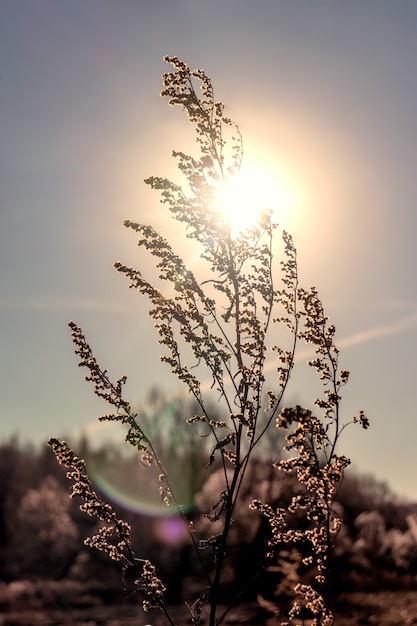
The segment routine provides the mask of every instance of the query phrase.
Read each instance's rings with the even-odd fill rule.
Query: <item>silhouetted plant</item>
[[[192,70],[176,57],[164,57],[175,69],[163,75],[163,97],[186,112],[195,131],[200,153],[198,159],[177,150],[172,153],[185,180],[185,187],[161,177],[150,177],[144,182],[161,193],[161,201],[183,226],[186,234],[197,246],[208,273],[198,277],[153,226],[126,221],[124,225],[139,234],[139,245],[156,258],[160,284],[151,283],[141,271],[117,262],[114,267],[129,279],[130,286],[151,299],[150,313],[165,351],[161,357],[197,402],[198,410],[187,422],[205,425],[213,442],[206,467],[220,466],[218,493],[205,515],[214,529],[208,537],[198,537],[198,524],[189,523],[190,536],[205,574],[205,586],[189,606],[193,624],[200,624],[202,607],[209,602],[209,626],[220,625],[231,607],[243,596],[244,589],[238,591],[226,609],[219,610],[219,595],[226,566],[234,516],[238,514],[245,476],[254,452],[273,424],[287,431],[287,457],[277,450],[276,470],[296,475],[299,487],[289,506],[274,506],[259,499],[252,502],[251,508],[263,514],[270,524],[269,550],[252,579],[279,557],[280,550],[302,549],[303,564],[314,572],[314,583],[296,585],[297,599],[282,623],[290,624],[304,611],[313,618],[312,624],[331,624],[333,620],[325,595],[329,552],[341,523],[332,505],[349,458],[337,455],[336,448],[345,425],[340,414],[341,389],[348,381],[348,371],[338,369],[338,351],[334,343],[335,327],[329,325],[316,289],[305,290],[299,287],[297,255],[293,240],[287,232],[282,233],[284,245],[280,286],[275,285],[273,250],[275,225],[270,210],[261,211],[251,227],[235,231],[222,207],[221,193],[240,172],[243,155],[242,138],[238,127],[224,114],[224,104],[215,101],[211,80],[203,70]],[[128,525],[117,518],[112,508],[97,497],[86,474],[84,464],[65,443],[51,437],[50,443],[59,461],[71,469],[69,476],[74,482],[72,494],[83,498],[82,510],[106,523],[97,535],[86,542],[137,571],[136,589],[144,594],[143,610],[158,606],[165,614],[168,622],[174,624],[164,601],[164,585],[150,562],[137,557],[131,545]],[[122,393],[126,376],[113,383],[94,356],[80,327],[71,321],[70,326],[77,353],[96,394],[113,406],[113,412],[98,419],[122,422],[127,428],[126,441],[137,449],[145,463],[159,467],[160,493],[166,503],[184,514],[164,466],[140,419]],[[282,408],[282,400],[295,363],[296,347],[301,340],[313,345],[316,355],[309,365],[317,371],[325,387],[324,396],[316,401],[321,417],[302,407]],[[213,420],[208,411],[207,376],[225,417]],[[266,360],[275,362],[276,384],[267,392],[268,407],[263,406]],[[288,346],[269,343],[272,327],[288,329]],[[301,513],[305,523],[295,530],[290,517]],[[367,428],[368,422],[363,412],[351,420]],[[210,550],[209,565],[199,550]]]

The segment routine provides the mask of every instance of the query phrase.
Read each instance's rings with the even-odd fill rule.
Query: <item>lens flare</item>
[[[177,547],[185,544],[189,539],[189,534],[187,526],[183,519],[177,516],[165,517],[154,520],[152,527],[152,533],[154,537],[158,542],[171,547]]]
[[[124,441],[126,432],[120,424],[112,422],[94,423],[82,433],[83,456],[86,462],[87,471],[93,483],[105,497],[131,511],[150,516],[171,517],[178,512],[178,508],[185,512],[194,508],[194,495],[199,486],[197,478],[198,473],[197,468],[198,459],[193,448],[195,434],[185,420],[191,415],[183,413],[183,403],[180,398],[155,403],[137,418],[156,450],[162,466],[156,464],[149,467],[142,462],[141,453]],[[165,469],[174,490],[175,503],[167,507],[159,491],[160,483],[161,466]]]

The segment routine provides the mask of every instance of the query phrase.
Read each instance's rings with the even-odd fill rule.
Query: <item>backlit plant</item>
[[[201,424],[213,442],[203,465],[221,467],[222,486],[205,519],[209,519],[215,531],[208,537],[199,536],[197,523],[189,523],[190,538],[204,571],[203,589],[188,602],[192,624],[200,624],[203,605],[209,604],[209,626],[219,625],[244,592],[239,590],[226,609],[219,607],[219,594],[227,561],[230,535],[247,469],[263,439],[275,427],[286,432],[286,453],[277,449],[275,469],[297,478],[298,488],[289,506],[277,506],[255,499],[250,506],[267,518],[270,528],[269,545],[259,572],[277,561],[282,550],[301,549],[304,566],[313,573],[309,583],[298,583],[294,591],[295,602],[287,615],[282,614],[282,624],[294,624],[300,615],[308,614],[313,624],[333,624],[326,591],[330,550],[341,523],[332,506],[349,459],[337,453],[337,443],[347,423],[358,422],[366,429],[369,422],[362,411],[346,423],[340,415],[341,389],[348,381],[348,371],[339,369],[334,325],[329,325],[316,289],[302,289],[299,284],[296,248],[290,235],[283,231],[283,257],[279,263],[272,254],[276,227],[271,210],[259,211],[252,225],[240,229],[233,226],[222,203],[223,192],[239,174],[244,153],[239,128],[224,114],[224,104],[215,101],[211,80],[203,70],[192,70],[175,56],[164,58],[174,69],[164,75],[162,96],[185,111],[194,130],[199,153],[196,157],[173,150],[183,181],[182,185],[160,177],[150,177],[144,182],[160,193],[161,201],[173,219],[181,223],[186,236],[198,250],[205,269],[196,274],[174,249],[172,245],[151,226],[128,221],[124,225],[139,235],[139,245],[155,258],[160,281],[150,282],[142,271],[117,262],[114,267],[129,280],[130,287],[149,298],[150,309],[163,351],[161,358],[186,388],[198,407],[197,414],[188,416],[187,422]],[[143,595],[143,609],[161,608],[169,624],[175,623],[164,601],[165,586],[152,563],[134,552],[128,525],[94,492],[83,463],[66,443],[52,437],[49,442],[59,461],[70,469],[68,476],[73,481],[72,495],[82,497],[82,510],[104,522],[98,533],[85,541],[136,572],[134,585]],[[114,383],[96,360],[79,325],[69,323],[81,366],[87,368],[87,379],[93,383],[95,393],[111,405],[113,412],[98,419],[122,422],[126,427],[126,441],[137,449],[145,464],[158,466],[161,498],[186,518],[168,474],[138,415],[123,395],[124,376]],[[296,350],[301,341],[312,345],[316,354],[309,364],[317,372],[324,386],[324,395],[314,401],[319,414],[300,406],[285,408],[282,400],[295,364]],[[218,397],[220,418],[212,419],[208,406],[214,393]],[[266,373],[273,364],[276,373],[272,387],[266,388]],[[292,522],[303,517],[301,528]],[[282,345],[273,342],[280,335]]]

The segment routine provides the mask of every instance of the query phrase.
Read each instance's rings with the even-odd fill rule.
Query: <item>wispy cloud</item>
[[[338,341],[337,343],[338,347],[343,348],[354,346],[385,337],[406,332],[417,327],[417,311],[407,316],[401,318],[389,324],[378,326],[352,335]]]
[[[32,297],[23,299],[15,298],[4,298],[0,299],[0,310],[19,311],[43,311],[47,312],[56,311],[81,311],[121,312],[132,311],[131,307],[127,305],[126,301],[122,302],[75,296],[45,296],[43,297]],[[139,302],[134,306],[140,308]]]
[[[375,340],[409,331],[417,327],[417,311],[409,315],[403,317],[389,324],[377,326],[373,328],[353,334],[344,338],[338,339],[336,336],[335,342],[338,349],[343,349],[363,344]],[[314,346],[306,346],[297,353],[297,360],[310,359],[314,353]],[[274,361],[268,363],[265,368],[267,372],[275,368],[277,363]]]

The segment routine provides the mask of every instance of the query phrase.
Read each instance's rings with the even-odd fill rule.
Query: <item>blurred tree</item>
[[[10,554],[14,556],[9,565],[15,575],[27,575],[41,577],[60,577],[65,575],[78,549],[79,538],[76,526],[70,515],[70,503],[67,490],[63,488],[54,476],[50,475],[44,478],[38,488],[29,488],[18,505],[14,529],[9,531],[11,535]]]

